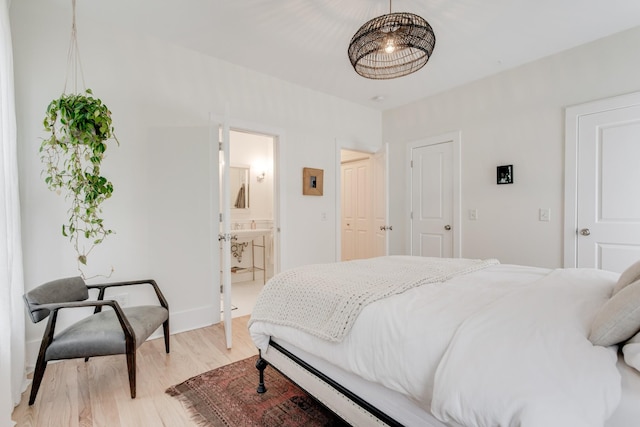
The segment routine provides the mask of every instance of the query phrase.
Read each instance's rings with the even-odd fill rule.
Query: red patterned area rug
[[[270,366],[265,369],[265,384],[268,392],[259,395],[256,391],[258,383],[258,371],[255,366],[257,355],[198,375],[166,390],[168,394],[179,399],[190,413],[192,420],[200,426],[223,427],[275,426],[291,427],[304,426],[348,426],[341,419],[316,401],[300,388]]]

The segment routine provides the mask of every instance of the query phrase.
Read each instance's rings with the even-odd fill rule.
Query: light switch
[[[548,208],[540,208],[539,211],[539,221],[549,222],[550,220],[550,209]]]
[[[469,220],[474,220],[474,221],[478,219],[478,210],[474,208],[469,210]]]

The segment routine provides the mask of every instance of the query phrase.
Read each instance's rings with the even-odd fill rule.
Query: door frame
[[[579,139],[579,127],[581,118],[592,114],[640,105],[640,91],[628,94],[602,99],[567,107],[565,111],[565,177],[564,224],[563,239],[564,245],[563,268],[573,268],[577,267],[578,223],[578,202],[577,198],[578,186],[578,161]]]
[[[453,193],[452,198],[452,214],[453,234],[452,249],[454,258],[461,258],[461,238],[462,234],[461,225],[461,131],[454,131],[439,135],[433,136],[410,142],[406,144],[406,191],[405,195],[409,225],[406,232],[405,249],[407,254],[412,254],[412,219],[410,215],[412,208],[412,170],[411,165],[413,149],[420,147],[445,143],[452,143],[452,188]]]
[[[281,225],[284,221],[284,197],[286,193],[284,187],[286,173],[282,167],[283,163],[285,132],[281,129],[262,124],[258,124],[230,117],[227,111],[224,115],[210,114],[211,138],[214,142],[218,140],[216,131],[221,125],[225,134],[232,130],[249,133],[268,135],[273,138],[273,168],[274,192],[273,196],[274,212],[274,229],[273,233],[274,245],[274,274],[278,273],[282,267],[284,250],[283,235]],[[228,292],[220,294],[218,286],[214,286],[214,291],[219,297],[216,307],[220,306],[221,301],[225,301],[225,309],[219,318],[218,322],[228,320],[224,325],[227,348],[232,348],[232,326],[230,310],[227,314],[227,307],[230,307],[231,294],[232,290],[230,277],[228,279]],[[212,246],[212,256],[220,258],[220,246],[217,240],[220,224],[215,212],[212,219],[214,225],[211,238]],[[230,197],[228,193],[222,197],[224,205],[219,207],[220,212],[224,212],[225,221],[229,224],[230,218],[229,206],[230,202]],[[210,161],[212,162],[210,169],[214,167],[213,162],[219,162],[219,150],[214,150],[217,155],[212,155]],[[230,146],[225,155],[225,167],[228,167]],[[214,191],[212,191],[211,197],[214,197]]]
[[[282,166],[285,164],[284,157],[286,152],[285,148],[285,133],[283,129],[267,125],[247,121],[239,119],[229,118],[228,123],[230,130],[239,132],[256,134],[268,136],[273,138],[273,174],[274,185],[273,204],[274,210],[273,217],[274,228],[273,232],[274,244],[274,274],[282,271],[283,265],[287,267],[286,256],[286,241],[284,237],[286,234],[286,226],[284,230],[281,225],[286,223],[285,213],[286,193],[286,172]]]
[[[343,140],[336,138],[335,143],[335,192],[335,210],[334,214],[335,228],[335,262],[341,261],[341,211],[341,153],[343,149],[348,150],[364,152],[372,155],[384,148],[386,153],[386,165],[387,170],[385,176],[385,193],[386,201],[385,205],[387,221],[389,217],[389,193],[388,195],[389,185],[388,169],[389,161],[389,143],[383,143],[379,146],[367,145],[347,140]],[[387,241],[386,250],[388,256],[388,236]]]

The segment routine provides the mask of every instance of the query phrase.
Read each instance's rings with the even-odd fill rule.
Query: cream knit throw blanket
[[[317,337],[334,342],[340,342],[348,332],[361,310],[368,304],[391,295],[399,294],[414,287],[426,284],[445,281],[455,276],[479,270],[498,263],[496,259],[482,260],[420,257],[406,256],[389,256],[327,264],[307,265],[289,270],[276,275],[266,284],[257,301],[249,322],[249,326],[256,321],[261,321],[298,328]]]

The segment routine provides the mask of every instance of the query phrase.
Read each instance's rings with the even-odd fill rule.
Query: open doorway
[[[277,139],[275,136],[236,129],[231,129],[229,133],[229,168],[230,200],[224,202],[230,204],[231,262],[231,295],[232,317],[244,316],[251,313],[258,295],[267,280],[275,274],[277,262],[276,243],[276,185],[274,162]]]

